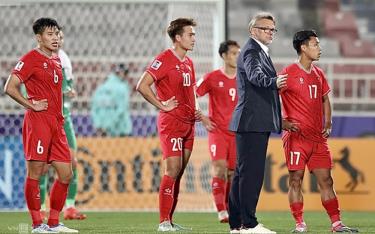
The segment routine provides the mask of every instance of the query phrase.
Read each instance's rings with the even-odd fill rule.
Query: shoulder
[[[281,73],[289,73],[287,74],[291,73],[295,73],[299,71],[297,70],[300,70],[297,64],[295,63],[293,63],[283,68],[283,72]]]
[[[319,67],[314,64],[312,64],[312,68],[318,73],[321,75],[324,75],[324,71]]]
[[[173,58],[173,54],[168,50],[166,50],[164,51],[155,57],[150,66],[153,70],[157,70],[161,67],[164,67],[169,65],[172,64]]]
[[[33,50],[30,51],[23,55],[20,59],[20,61],[33,61],[37,58],[41,56],[40,55],[37,51],[33,49]]]

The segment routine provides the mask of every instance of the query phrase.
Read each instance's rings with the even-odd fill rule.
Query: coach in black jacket
[[[238,233],[241,227],[241,233],[275,233],[258,223],[255,214],[259,196],[263,183],[266,155],[269,137],[271,132],[281,133],[281,123],[282,125],[280,102],[278,93],[278,89],[286,86],[286,75],[278,76],[268,53],[267,45],[271,43],[274,35],[276,33],[274,17],[269,13],[259,13],[250,21],[249,26],[250,38],[241,50],[237,63],[237,84],[239,100],[233,114],[230,126],[230,130],[236,132],[237,156],[237,163],[229,200],[229,222],[232,233]]]

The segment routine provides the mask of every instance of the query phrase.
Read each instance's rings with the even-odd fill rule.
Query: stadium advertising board
[[[158,210],[158,188],[163,172],[161,155],[158,138],[129,137],[129,138],[78,138],[79,152],[78,151],[80,180],[78,199],[78,206],[83,209],[102,210]],[[333,175],[342,210],[364,210],[371,211],[375,210],[375,204],[371,201],[375,200],[375,173],[372,167],[375,161],[372,155],[375,150],[374,139],[333,139],[329,141],[334,160]],[[178,210],[187,210],[194,211],[214,209],[210,189],[211,177],[207,138],[198,138],[195,143],[192,156],[181,183],[181,191],[179,199]],[[0,142],[0,209],[21,209],[25,207],[23,192],[23,185],[25,177],[25,166],[20,137],[1,137]],[[289,210],[287,195],[288,185],[288,175],[284,160],[282,145],[280,139],[271,139],[266,164],[266,171],[262,194],[258,208],[260,210]],[[305,195],[305,210],[321,210],[319,190],[313,177],[306,172],[303,188]],[[53,174],[50,174],[50,182],[53,182]]]

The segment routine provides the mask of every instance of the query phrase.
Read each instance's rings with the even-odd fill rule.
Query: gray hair
[[[267,12],[260,12],[258,13],[253,17],[249,23],[248,28],[250,32],[251,30],[255,25],[258,20],[265,19],[271,20],[276,24],[274,16],[271,13]]]

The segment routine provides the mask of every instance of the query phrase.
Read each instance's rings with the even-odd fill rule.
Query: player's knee
[[[181,169],[181,167],[179,167],[175,166],[177,167],[172,167],[166,168],[165,173],[165,175],[167,175],[175,179],[179,176]]]
[[[320,187],[324,189],[325,188],[332,188],[333,186],[333,180],[331,176],[327,176],[327,177],[322,178],[319,184],[320,184]]]
[[[70,183],[70,181],[71,181],[73,177],[73,173],[72,172],[69,172],[65,173],[61,175],[59,175],[59,180],[63,183]]]
[[[289,184],[290,188],[292,188],[294,190],[300,190],[302,187],[302,178],[298,176],[290,176],[289,180]]]

